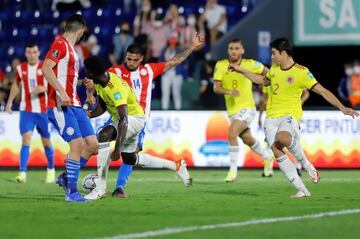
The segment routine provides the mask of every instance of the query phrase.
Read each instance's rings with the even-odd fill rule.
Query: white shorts
[[[128,116],[128,125],[127,132],[125,138],[125,139],[121,152],[130,153],[135,152],[137,146],[139,134],[142,129],[143,129],[145,122],[145,117],[143,116]],[[117,130],[119,121],[115,121],[110,124]]]
[[[230,121],[237,120],[241,121],[246,122],[247,126],[250,127],[250,125],[254,118],[256,114],[256,109],[252,109],[244,108],[245,109],[241,109],[238,113],[232,114],[234,115],[229,116]]]
[[[276,140],[276,134],[280,131],[286,131],[290,133],[294,142],[294,140],[299,140],[300,134],[299,126],[297,121],[294,117],[290,116],[284,116],[286,117],[274,118],[267,118],[264,123],[266,140],[271,147]]]

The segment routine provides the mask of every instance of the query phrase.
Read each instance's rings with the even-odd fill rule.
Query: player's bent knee
[[[136,159],[136,154],[135,152],[131,153],[122,152],[121,155],[123,162],[130,165],[135,165],[137,158]]]
[[[283,145],[289,146],[290,145],[292,141],[292,137],[290,133],[286,131],[281,131],[277,133],[276,137],[278,142],[279,142]]]

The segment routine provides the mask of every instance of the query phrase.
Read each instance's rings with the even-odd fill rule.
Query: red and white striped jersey
[[[43,86],[47,89],[47,81],[45,80],[41,70],[42,62],[38,62],[38,63],[34,65],[29,65],[26,61],[17,66],[16,73],[16,81],[22,82],[21,93],[21,97],[20,110],[29,112],[38,113],[47,113],[47,97],[46,93],[35,95],[31,92],[38,86]]]
[[[71,100],[70,106],[81,106],[80,100],[77,94],[76,89],[79,73],[79,58],[72,45],[63,37],[62,37],[55,40],[47,54],[46,58],[51,60],[56,63],[56,64],[53,70],[57,79],[64,88]],[[49,85],[48,96],[48,107],[51,108],[56,107],[58,102],[57,98],[58,96],[55,89]]]
[[[149,118],[150,114],[152,84],[152,80],[158,76],[163,73],[165,66],[165,62],[161,62],[159,63],[151,63],[139,66],[137,70],[133,71],[129,71],[124,65],[120,65],[109,68],[108,71],[114,73],[124,80],[132,87],[135,92],[138,101],[145,113],[146,118]]]

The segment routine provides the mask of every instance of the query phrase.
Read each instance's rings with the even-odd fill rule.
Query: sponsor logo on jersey
[[[117,92],[113,94],[113,96],[116,101],[121,100],[122,97],[120,92]]]
[[[54,49],[51,54],[52,57],[56,59],[59,57],[59,51],[55,49]]]
[[[314,79],[314,77],[312,73],[310,72],[308,72],[307,75],[310,79]]]

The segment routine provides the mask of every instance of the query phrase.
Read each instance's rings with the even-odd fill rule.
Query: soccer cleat
[[[21,183],[26,183],[27,179],[26,181],[26,172],[19,172],[19,173],[16,177],[16,182]]]
[[[225,182],[229,183],[231,182],[235,182],[237,178],[237,172],[235,172],[231,170],[230,170],[227,175],[225,179]]]
[[[320,173],[316,170],[309,170],[308,172],[311,182],[317,184],[320,180]]]
[[[45,182],[48,183],[55,183],[55,169],[47,169],[47,173]]]
[[[86,199],[77,192],[71,194],[69,193],[67,193],[65,197],[65,202],[91,202],[91,201]]]
[[[120,188],[116,188],[112,194],[112,197],[125,198],[129,197],[127,196],[129,195],[125,194],[123,189],[119,187]]]
[[[269,160],[264,160],[264,171],[262,175],[264,177],[272,177],[273,175],[273,160],[271,159]]]
[[[191,178],[189,173],[187,169],[185,160],[181,159],[179,159],[175,161],[176,167],[176,171],[177,175],[182,181],[186,187],[188,187],[192,185],[192,178]]]
[[[98,181],[95,188],[88,194],[83,197],[90,200],[95,200],[106,197],[107,192],[106,187],[106,181],[101,179]]]
[[[299,191],[295,194],[290,197],[292,198],[297,198],[310,197],[311,195],[311,193],[307,190],[302,190],[304,191]]]
[[[67,176],[66,172],[64,172],[57,177],[59,178],[57,178],[55,183],[59,185],[60,188],[61,186],[66,194],[68,190],[67,183]]]
[[[105,189],[95,188],[90,192],[90,193],[84,196],[85,199],[91,200],[95,200],[106,197],[106,191]]]

